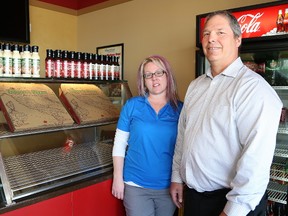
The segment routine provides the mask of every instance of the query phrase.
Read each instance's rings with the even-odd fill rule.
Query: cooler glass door
[[[241,57],[244,64],[263,77],[275,90],[279,96],[283,103],[283,107],[281,116],[279,119],[279,127],[277,136],[276,147],[273,160],[271,167],[270,174],[270,181],[268,187],[268,193],[270,202],[272,201],[274,206],[282,207],[287,205],[287,196],[288,174],[288,110],[287,112],[288,104],[288,50],[266,50],[262,49],[261,51],[249,52],[244,52],[240,54]]]
[[[288,50],[284,50],[286,51],[264,51],[245,53],[240,54],[241,57],[244,64],[251,69],[257,73],[264,77],[264,78],[270,85],[275,86],[287,86],[288,84]]]

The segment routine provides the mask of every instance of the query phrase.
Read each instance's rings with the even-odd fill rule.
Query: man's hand
[[[179,208],[181,208],[183,204],[183,185],[182,183],[178,183],[172,182],[170,188],[170,193],[172,197],[172,199],[175,205]]]

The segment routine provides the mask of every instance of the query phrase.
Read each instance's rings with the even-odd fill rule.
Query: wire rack
[[[51,149],[35,152],[3,158],[4,167],[7,178],[10,191],[12,195],[12,201],[33,194],[70,183],[76,181],[105,172],[112,169],[112,144],[105,142],[90,142],[88,143],[77,144],[70,148],[64,147]]]
[[[283,185],[276,182],[270,181],[268,185],[268,190],[267,188],[269,200],[280,203],[285,204],[287,204],[287,185]]]

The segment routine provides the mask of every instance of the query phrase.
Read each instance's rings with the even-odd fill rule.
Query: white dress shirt
[[[184,182],[187,186],[200,192],[209,191],[225,188],[232,188],[227,195],[228,202],[223,210],[230,216],[246,215],[257,206],[265,191],[269,180],[269,173],[276,143],[276,137],[282,105],[281,101],[274,90],[262,77],[245,66],[239,57],[220,74],[213,77],[210,69],[203,75],[191,82],[185,97],[184,104],[179,120],[177,141],[173,163],[172,182]]]

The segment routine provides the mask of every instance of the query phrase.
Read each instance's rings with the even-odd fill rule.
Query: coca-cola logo
[[[238,22],[240,25],[242,34],[243,33],[254,33],[258,31],[260,31],[260,26],[261,22],[257,22],[257,20],[265,13],[256,13],[255,15],[251,14],[247,14],[243,15],[238,18]]]

